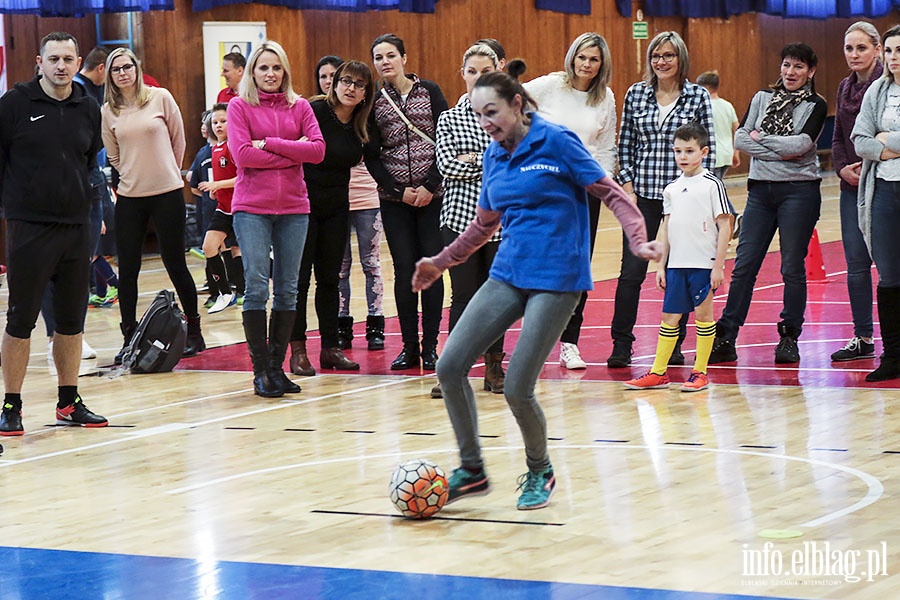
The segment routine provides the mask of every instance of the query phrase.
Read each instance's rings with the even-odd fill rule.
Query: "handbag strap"
[[[394,101],[390,96],[385,87],[381,87],[381,93],[383,96],[399,116],[406,125],[408,129],[416,134],[431,145],[436,145],[434,140],[432,139],[413,124]]]

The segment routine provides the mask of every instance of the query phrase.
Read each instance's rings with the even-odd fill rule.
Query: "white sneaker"
[[[97,357],[95,350],[82,338],[82,349],[81,358],[84,360],[89,359],[93,359]]]
[[[221,294],[208,310],[208,314],[214,314],[220,312],[225,309],[236,304],[237,300],[236,294],[233,293],[229,294]]]
[[[560,345],[560,366],[570,370],[579,370],[586,369],[587,365],[582,359],[578,348],[576,344],[562,342]]]

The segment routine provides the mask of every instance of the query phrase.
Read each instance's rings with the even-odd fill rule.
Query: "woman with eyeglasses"
[[[375,39],[371,48],[374,64],[383,84],[372,109],[372,142],[366,153],[366,164],[378,184],[383,223],[394,266],[395,279],[394,290],[404,347],[391,365],[392,370],[417,369],[434,370],[438,358],[437,345],[443,302],[443,284],[440,280],[421,293],[422,311],[422,336],[420,349],[418,319],[419,293],[412,291],[409,285],[417,260],[440,252],[441,242],[439,217],[443,192],[441,175],[436,165],[435,132],[439,115],[449,107],[438,85],[405,72],[407,58],[403,40],[393,34],[384,34]]]
[[[183,122],[179,108],[168,89],[143,85],[141,65],[130,49],[117,47],[108,57],[105,102],[102,108],[102,136],[110,163],[119,173],[118,197],[115,214],[116,236],[119,261],[119,305],[121,317],[120,327],[124,340],[123,349],[116,355],[115,362],[121,364],[123,352],[137,327],[138,278],[141,267],[143,242],[149,221],[153,222],[163,264],[175,288],[187,321],[188,332],[183,356],[192,356],[206,348],[201,329],[196,287],[185,260],[185,215],[181,167],[186,146]]]
[[[735,342],[740,328],[746,320],[758,274],[776,232],[779,236],[783,290],[783,306],[777,328],[780,339],[774,351],[774,363],[779,364],[798,363],[800,358],[797,340],[801,334],[807,298],[807,286],[805,261],[811,237],[820,213],[821,195],[816,143],[827,116],[827,102],[816,93],[814,77],[818,60],[812,48],[804,43],[791,43],[782,48],[779,79],[771,88],[756,92],[735,135],[735,148],[751,156],[747,183],[748,195],[741,225],[740,238],[725,307],[716,325],[716,336],[709,364],[737,361]]]
[[[373,77],[368,66],[358,61],[348,61],[339,66],[335,73],[327,95],[323,98],[314,99],[311,104],[325,141],[325,157],[321,163],[306,165],[304,171],[310,202],[310,215],[306,241],[300,267],[297,300],[297,314],[291,338],[292,356],[296,350],[306,350],[306,309],[311,277],[314,269],[316,281],[315,304],[321,338],[320,367],[324,370],[359,370],[359,364],[348,359],[341,350],[338,335],[339,275],[349,228],[349,193],[350,169],[359,163],[363,154],[363,144],[368,141],[367,123],[374,93]],[[315,374],[307,358],[306,364],[297,364],[299,368],[309,368],[303,375]]]
[[[566,127],[575,132],[606,173],[614,173],[616,164],[616,114],[614,93],[608,88],[612,69],[610,52],[606,40],[597,33],[588,32],[580,35],[570,45],[564,60],[564,70],[539,77],[523,85],[537,103],[538,113],[549,121]],[[581,357],[578,345],[587,295],[585,291],[560,339],[560,365],[567,369],[585,369],[587,365]],[[590,247],[592,255],[599,221],[601,200],[589,194],[590,224]]]
[[[677,178],[679,172],[672,149],[674,131],[688,122],[699,122],[709,132],[709,152],[702,165],[712,172],[715,165],[714,126],[711,99],[705,88],[688,81],[689,65],[688,49],[677,32],[667,31],[654,36],[647,49],[644,80],[632,85],[626,93],[619,137],[617,180],[639,208],[644,217],[649,239],[655,239],[663,214],[663,190],[667,184]],[[633,329],[636,321],[641,289],[649,264],[633,254],[623,236],[621,271],[618,279],[611,330],[613,349],[607,361],[608,368],[623,368],[631,365],[632,345],[635,339]],[[670,365],[685,364],[680,342],[685,338],[686,314],[680,324],[679,340],[669,361]]]

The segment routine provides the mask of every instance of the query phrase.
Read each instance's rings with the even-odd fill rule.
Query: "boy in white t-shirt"
[[[702,166],[702,161],[709,151],[707,129],[699,123],[688,123],[675,130],[673,149],[681,175],[664,189],[664,214],[657,237],[662,246],[662,256],[656,274],[657,287],[665,292],[662,320],[654,363],[650,371],[641,377],[624,382],[625,387],[631,389],[668,388],[670,381],[666,374],[668,360],[678,340],[680,320],[683,314],[694,312],[697,331],[697,347],[694,367],[688,380],[682,384],[681,391],[694,392],[708,388],[707,363],[715,336],[715,321],[713,313],[713,292],[724,282],[724,262],[732,232],[734,210],[728,198],[723,182]]]

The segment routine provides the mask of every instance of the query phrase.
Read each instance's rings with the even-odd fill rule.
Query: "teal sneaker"
[[[448,481],[449,493],[447,505],[463,497],[470,496],[481,496],[489,494],[492,488],[484,470],[483,469],[474,474],[461,466],[453,471]]]
[[[555,477],[552,467],[544,470],[536,471],[531,470],[518,478],[517,483],[519,484],[517,489],[522,491],[517,502],[517,510],[531,510],[546,507],[555,488]]]

